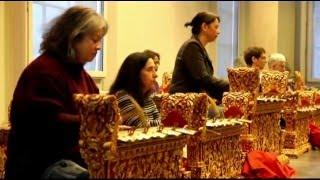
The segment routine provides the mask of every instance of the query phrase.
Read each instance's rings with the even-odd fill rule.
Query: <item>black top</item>
[[[72,95],[75,93],[82,93],[86,94],[99,93],[99,90],[92,79],[80,64],[69,64],[45,53],[44,53],[26,67],[19,79],[13,96],[10,114],[10,119],[11,127],[8,139],[8,158],[6,162],[6,167],[5,178],[10,179],[39,179],[44,170],[50,165],[59,160],[63,159],[70,159],[84,166],[86,165],[81,158],[78,147],[80,122],[72,122],[68,123],[64,121],[64,116],[57,116],[62,113],[73,115],[77,115],[78,113],[73,102]]]
[[[197,92],[195,93],[206,92],[210,96],[220,101],[221,101],[222,97],[224,91],[229,91],[229,84],[227,81],[218,79],[213,76],[214,71],[213,68],[212,63],[205,49],[200,42],[196,37],[192,37],[183,44],[179,51],[176,59],[175,64],[174,70],[172,78],[172,84],[169,92],[170,94],[180,92],[184,93],[191,92]]]

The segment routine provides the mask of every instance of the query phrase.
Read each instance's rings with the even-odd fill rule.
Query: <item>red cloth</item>
[[[294,175],[295,174],[295,170],[289,166],[281,164],[279,160],[277,159],[277,155],[274,153],[259,151],[252,151],[247,154],[247,157],[242,170],[242,175],[248,178],[288,178]]]
[[[309,140],[312,146],[319,147],[320,147],[320,128],[318,127],[314,124],[310,123],[309,126],[310,131]]]
[[[180,113],[174,110],[175,111],[171,111],[162,122],[164,126],[168,126],[183,127],[188,124],[187,123],[185,119],[184,119]]]
[[[182,159],[183,165],[183,169],[184,167],[186,171],[190,171],[191,169],[189,166],[187,158],[183,157]]]
[[[235,106],[230,106],[228,110],[224,112],[224,117],[227,118],[233,118],[238,117],[238,118],[242,117],[244,113],[242,112],[241,112],[240,108]]]
[[[319,97],[315,99],[315,105],[319,105],[320,103],[320,97]]]

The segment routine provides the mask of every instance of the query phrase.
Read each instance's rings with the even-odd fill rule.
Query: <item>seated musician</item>
[[[137,52],[129,55],[124,61],[121,67],[115,80],[110,89],[110,94],[116,94],[118,101],[118,106],[119,106],[122,119],[122,124],[125,125],[137,127],[156,126],[160,124],[160,116],[159,112],[150,96],[152,94],[153,86],[157,77],[155,68],[155,64],[152,58],[149,57],[147,53],[143,52]]]
[[[269,58],[268,65],[269,69],[271,70],[283,72],[286,70],[286,59],[284,55],[280,53],[272,53]],[[280,120],[280,125],[281,129],[284,129],[286,125],[286,123],[283,117],[281,117]],[[288,90],[291,91],[293,90],[288,85]]]
[[[258,69],[260,71],[262,71],[263,70],[265,65],[267,61],[266,53],[264,49],[265,48],[259,47],[253,46],[255,47],[250,47],[245,50],[244,54],[244,58],[246,63],[248,67],[252,67]]]
[[[65,177],[72,178],[77,175],[70,160],[86,168],[86,164],[82,158],[78,147],[79,139],[80,115],[76,109],[71,96],[76,93],[89,94],[100,92],[94,81],[84,69],[84,65],[94,59],[97,53],[102,47],[102,38],[107,32],[108,26],[104,18],[94,10],[90,8],[79,6],[74,6],[67,10],[53,21],[49,28],[44,35],[41,45],[41,55],[37,58],[25,68],[20,77],[14,92],[10,113],[10,122],[11,128],[8,139],[8,158],[6,162],[5,179],[22,179],[61,178]],[[59,167],[59,162],[64,165]]]
[[[260,70],[258,71],[261,72],[263,70],[267,61],[266,53],[265,49],[261,47],[254,46],[247,48],[244,52],[244,59],[248,67],[250,67]],[[261,84],[260,87],[259,92],[261,92]],[[260,80],[261,80],[261,75],[262,75],[260,72]]]
[[[282,72],[287,71],[289,72],[288,83],[288,91],[293,91],[294,89],[294,78],[289,74],[291,74],[291,70],[290,69],[286,63],[286,58],[283,54],[279,53],[272,53],[269,58],[268,65],[269,69],[272,70]]]
[[[285,69],[286,67],[286,59],[284,55],[280,53],[272,53],[269,58],[268,65],[269,69],[271,70],[283,72],[287,69]]]

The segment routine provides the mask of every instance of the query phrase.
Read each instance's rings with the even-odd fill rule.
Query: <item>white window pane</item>
[[[85,67],[86,70],[95,71],[102,71],[103,69],[102,60],[102,56],[101,51],[98,51],[98,52],[94,60],[86,64]]]
[[[32,23],[33,31],[33,54],[34,56],[32,57],[37,57],[39,54],[39,50],[40,44],[42,40],[42,32],[43,14],[43,10],[42,6],[37,4],[33,4],[33,7],[32,7],[34,15],[33,16],[33,21],[32,19],[33,25]]]
[[[55,6],[65,9],[66,9],[71,6],[70,5],[69,1],[44,1],[44,3],[48,5]]]
[[[234,60],[238,55],[237,54],[238,44],[237,46],[238,40],[238,35],[237,31],[238,23],[237,18],[238,20],[238,6],[237,2],[230,1],[230,2],[223,1],[219,1],[217,2],[218,6],[218,13],[220,17],[221,21],[220,26],[220,30],[221,32],[217,41],[218,43],[217,47],[218,52],[218,56],[216,60],[218,66],[216,71],[218,76],[220,77],[227,78],[227,73],[226,68],[231,67],[233,66]]]
[[[317,79],[320,79],[320,47],[316,47],[318,48],[315,48],[313,59],[313,77]]]
[[[313,50],[312,63],[311,63],[313,68],[312,69],[312,78],[315,79],[320,79],[320,40],[320,3],[318,2],[312,2],[314,3],[314,7],[313,26]]]
[[[47,6],[45,9],[45,19],[46,23],[49,23],[50,21],[63,13],[63,10],[53,7]]]
[[[51,21],[55,18],[63,13],[67,9],[72,6],[77,5],[81,5],[89,7],[95,9],[98,13],[102,13],[102,5],[101,1],[33,1],[33,25],[32,23],[33,30],[32,35],[33,33],[33,56],[34,58],[40,55],[39,53],[40,45],[42,41],[42,35],[45,30],[44,27],[49,27]],[[85,65],[85,69],[91,71],[103,71],[103,60],[102,55],[103,57],[102,51],[99,51],[95,59],[91,62]]]
[[[96,60],[97,58],[94,59],[94,60],[86,64],[85,69],[88,70],[94,70],[95,68]]]
[[[75,2],[80,4],[81,5],[87,6],[93,8],[93,9],[97,9],[97,2],[95,1],[85,1],[87,2],[83,1],[75,1]]]

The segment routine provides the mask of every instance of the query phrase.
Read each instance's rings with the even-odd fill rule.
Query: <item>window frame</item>
[[[235,6],[231,15],[233,20],[232,25],[234,28],[232,32],[232,49],[233,59],[229,59],[230,63],[227,64],[230,64],[232,66],[234,66],[235,60],[239,55],[239,45],[240,47],[239,41],[239,37],[240,31],[239,33],[240,27],[240,3],[237,1],[230,1],[228,2],[237,3],[233,5]],[[221,42],[219,38],[217,41],[217,60],[218,59],[217,63],[217,67],[218,69],[216,75],[223,78],[227,78],[227,69],[224,69],[220,71],[218,70],[225,67],[220,67],[221,63],[221,60],[219,59],[219,46],[226,46],[230,45],[229,43]],[[219,3],[217,3],[217,10],[219,10]],[[224,75],[222,74],[221,73],[221,72],[225,72]],[[219,14],[221,14],[220,11]]]
[[[28,55],[28,59],[27,63],[30,64],[33,60],[34,59],[33,52],[33,35],[32,37],[33,29],[32,25],[33,23],[33,10],[32,6],[33,1],[27,1],[27,32],[28,46],[27,44],[28,50],[27,49]],[[102,66],[102,70],[95,71],[87,70],[86,70],[91,77],[98,81],[100,81],[106,77],[107,75],[107,73],[106,68],[107,70],[106,62],[107,44],[105,36],[103,39],[102,47],[100,51],[100,53],[102,61],[101,60]],[[105,19],[107,16],[107,3],[103,1],[100,1],[101,5],[101,13],[104,17]],[[41,1],[36,3],[40,3],[41,5]],[[53,5],[49,5],[53,7],[55,6]]]
[[[306,40],[306,60],[307,58],[306,65],[306,71],[305,73],[307,77],[307,83],[316,84],[318,84],[319,86],[320,77],[318,78],[313,76],[313,71],[314,61],[316,61],[316,59],[313,59],[314,51],[314,34],[313,30],[314,24],[313,18],[314,14],[313,8],[314,10],[314,3],[313,1],[309,2],[311,1],[307,2],[307,15]]]

